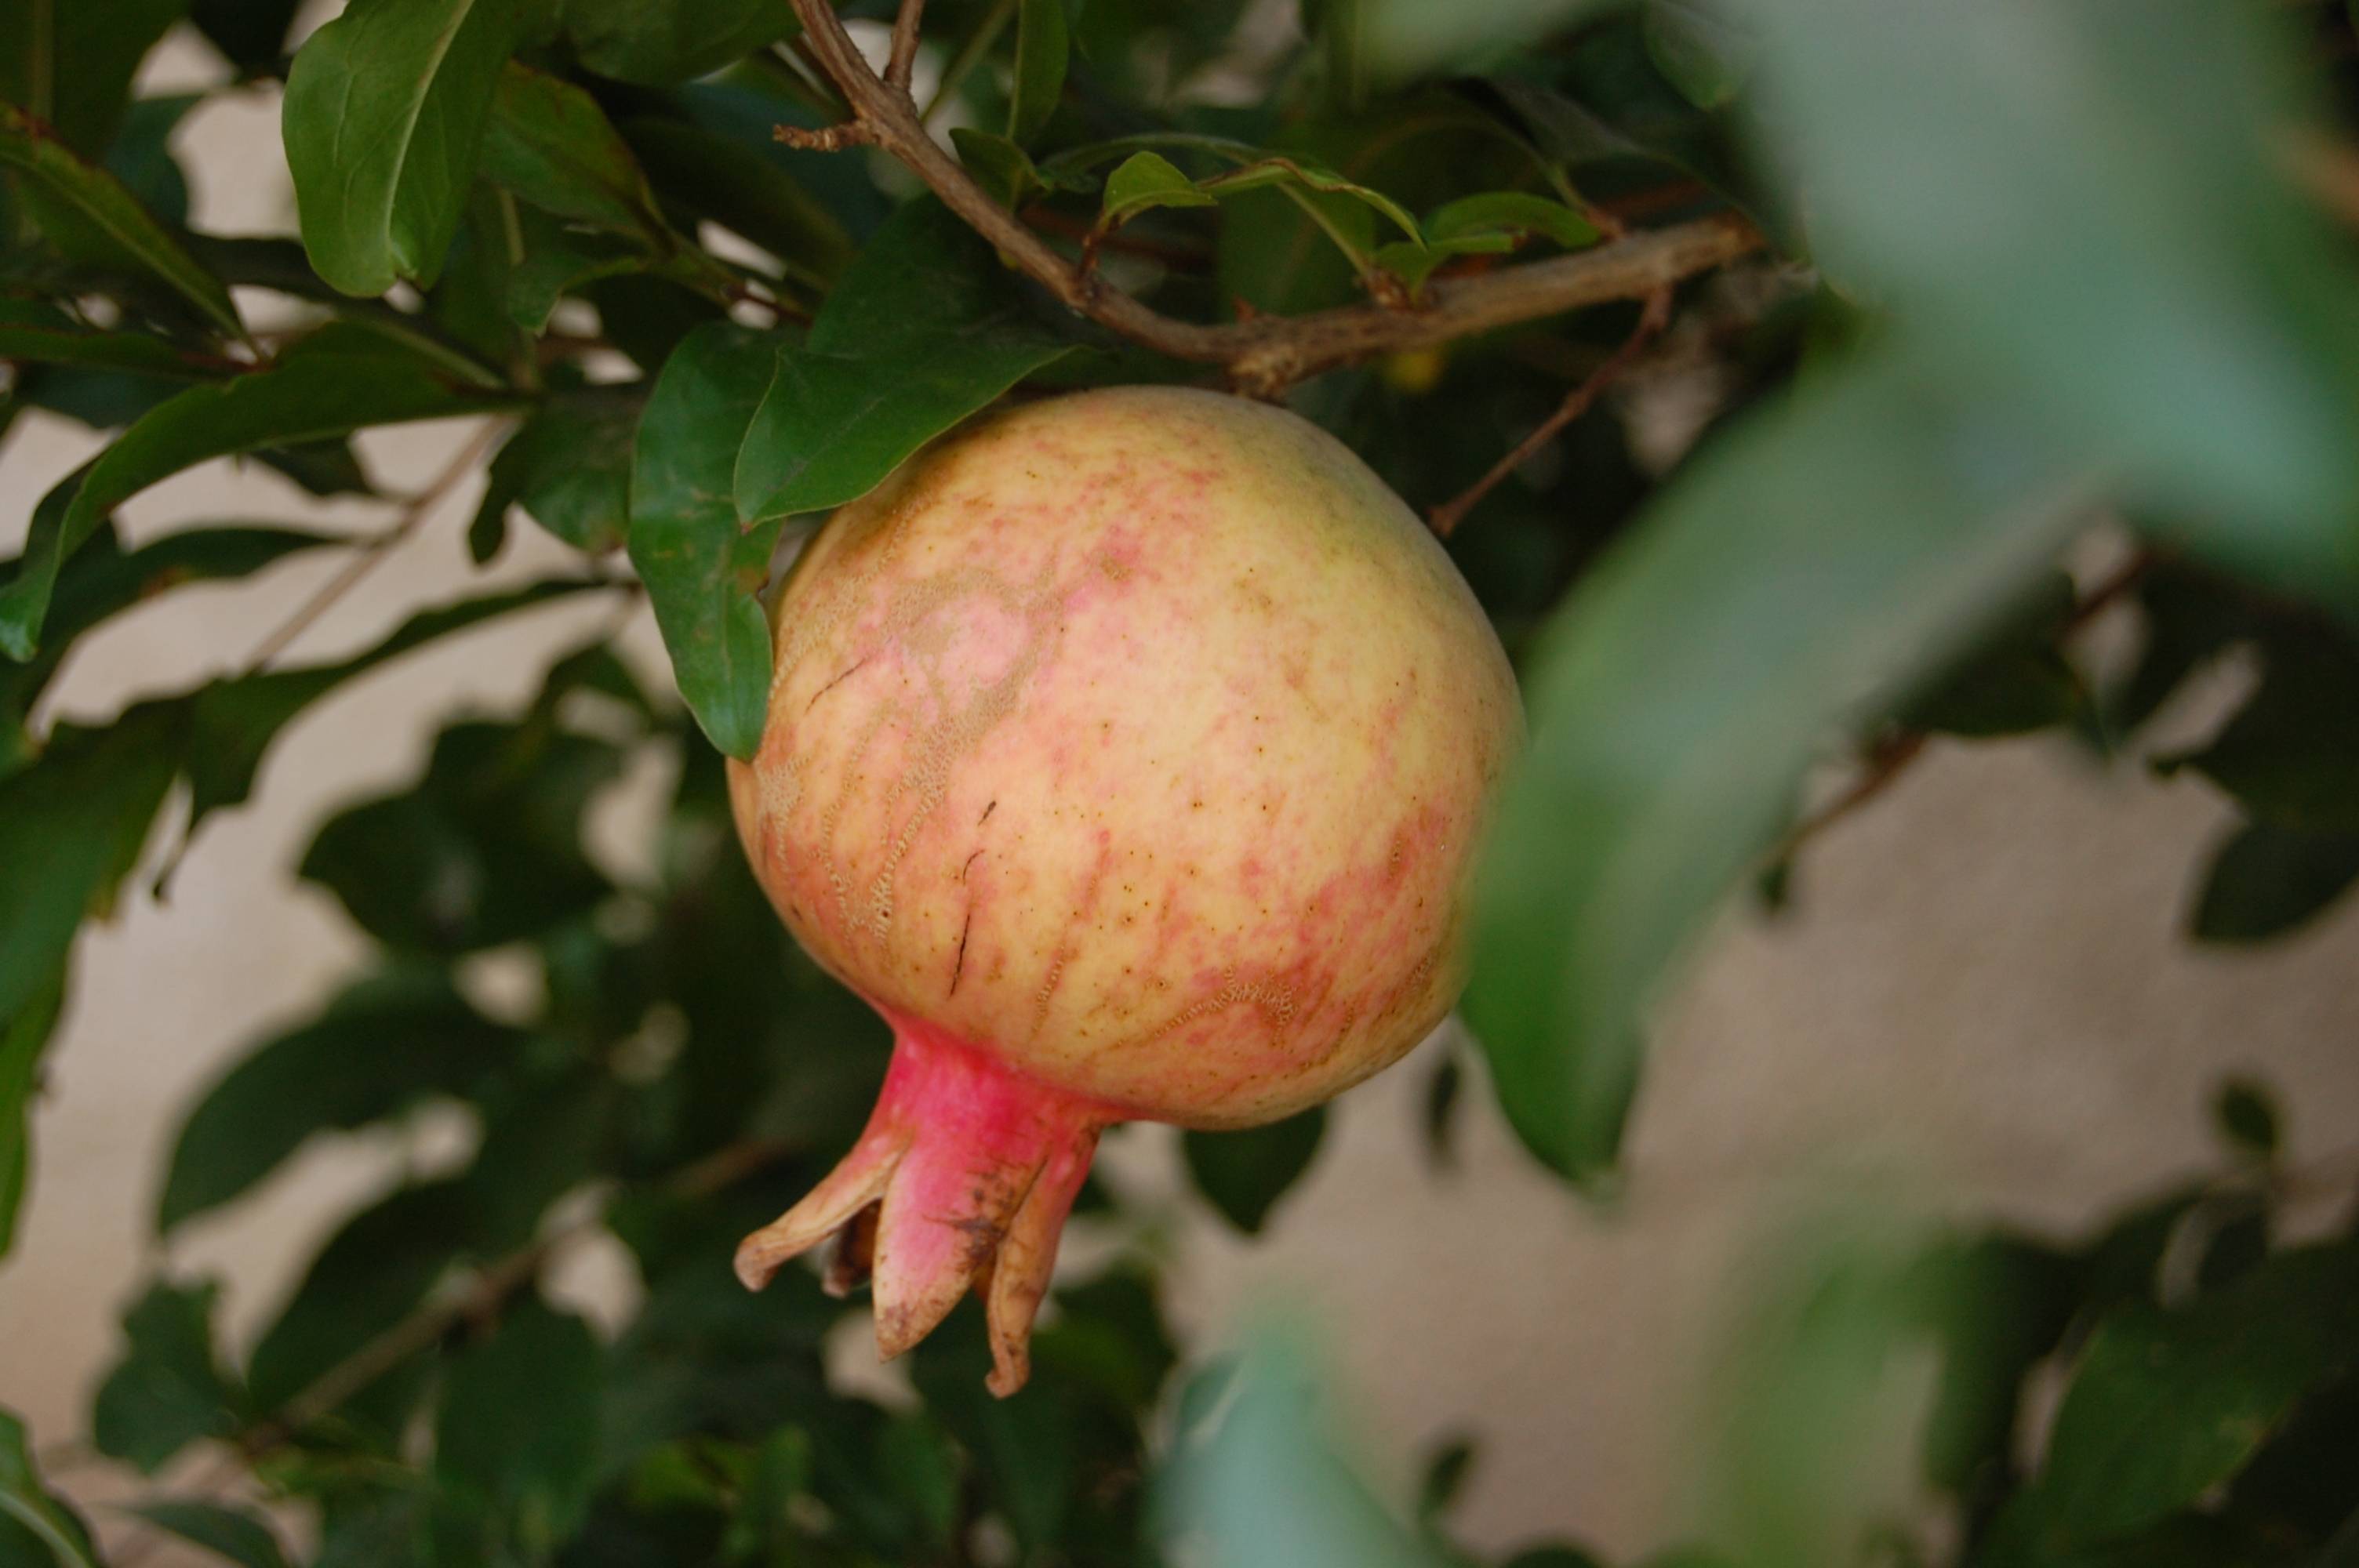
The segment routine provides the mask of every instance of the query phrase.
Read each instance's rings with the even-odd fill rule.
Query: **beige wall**
[[[1582,1206],[1515,1150],[1480,1091],[1469,1098],[1458,1170],[1430,1173],[1414,1136],[1425,1056],[1346,1098],[1321,1162],[1259,1244],[1245,1245],[1183,1203],[1169,1136],[1143,1128],[1109,1141],[1114,1178],[1176,1216],[1178,1315],[1201,1344],[1219,1341],[1256,1300],[1305,1303],[1332,1334],[1379,1476],[1406,1476],[1417,1448],[1454,1429],[1485,1440],[1464,1518],[1478,1541],[1499,1545],[1542,1530],[1576,1530],[1621,1554],[1676,1530],[1700,1374],[1726,1314],[1736,1261],[1809,1194],[1866,1192],[2068,1226],[2208,1154],[2203,1103],[2223,1070],[2256,1071],[2284,1088],[2298,1151],[2325,1152],[2359,1119],[2359,906],[2293,943],[2249,954],[2191,949],[2177,937],[2194,859],[2228,815],[2201,784],[2094,772],[2060,745],[1941,746],[1896,789],[1810,851],[1788,918],[1731,916],[1671,1008],[1636,1124],[1627,1195],[1614,1214]],[[244,1335],[266,1320],[321,1229],[406,1159],[431,1159],[448,1137],[351,1139],[308,1154],[248,1206],[196,1225],[160,1260],[146,1238],[166,1139],[186,1099],[260,1033],[315,1007],[364,949],[330,899],[291,881],[291,866],[321,813],[414,771],[436,723],[461,706],[519,704],[548,657],[603,619],[603,606],[565,606],[435,648],[322,704],[278,745],[254,805],[209,824],[163,906],[138,896],[80,948],[77,995],[38,1120],[37,1185],[18,1252],[0,1268],[0,1400],[23,1410],[45,1441],[79,1433],[125,1297],[157,1263],[227,1276],[231,1323]],[[62,712],[104,716],[129,692],[184,685],[235,663],[337,564],[301,558],[246,587],[182,590],[86,642],[64,677]],[[271,103],[259,97],[207,110],[185,134],[203,223],[231,230],[287,229]],[[463,495],[295,652],[316,656],[366,644],[414,606],[454,595],[466,582]],[[311,503],[270,477],[221,467],[163,485],[126,512],[135,537],[190,519],[279,518],[364,525],[376,511]],[[0,458],[0,549],[13,549],[33,499],[92,445],[71,427],[27,418]],[[375,472],[393,484],[427,473],[468,431],[425,426],[367,442]],[[629,1288],[611,1256],[593,1252],[574,1267],[576,1288],[610,1303]],[[65,1473],[73,1492],[93,1503],[134,1495],[134,1478],[94,1465]],[[561,564],[563,552],[535,540],[502,566],[505,578]],[[603,825],[618,848],[659,781],[649,779]],[[643,622],[631,636],[662,667]]]

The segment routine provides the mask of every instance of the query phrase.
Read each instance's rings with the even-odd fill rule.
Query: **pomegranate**
[[[1346,447],[1288,411],[1201,391],[1124,387],[1045,400],[973,423],[918,454],[870,495],[840,509],[797,559],[774,604],[775,674],[759,752],[729,773],[737,826],[757,876],[796,938],[890,1023],[897,1042],[881,1097],[856,1147],[814,1191],[740,1247],[737,1271],[756,1290],[789,1258],[840,1232],[831,1289],[873,1278],[878,1348],[889,1358],[922,1338],[971,1287],[985,1298],[997,1394],[1019,1388],[1061,1228],[1103,1127],[1138,1118],[1215,1130],[1267,1122],[1326,1099],[1398,1059],[1455,1000],[1470,853],[1523,726],[1514,679],[1486,619],[1431,535]]]

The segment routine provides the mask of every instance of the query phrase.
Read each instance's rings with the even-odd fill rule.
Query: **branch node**
[[[824,152],[839,151],[852,146],[874,145],[878,141],[875,130],[864,122],[857,119],[818,129],[779,124],[774,126],[774,139],[781,144],[802,150]]]

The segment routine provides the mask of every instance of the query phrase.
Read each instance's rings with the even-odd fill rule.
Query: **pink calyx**
[[[886,1082],[859,1142],[822,1182],[778,1219],[746,1237],[736,1252],[735,1271],[749,1289],[761,1290],[787,1260],[834,1235],[840,1245],[823,1278],[831,1293],[843,1296],[864,1277],[872,1278],[877,1345],[884,1358],[896,1357],[930,1332],[971,1287],[984,1299],[995,1368],[987,1381],[995,1395],[1012,1395],[1028,1378],[1030,1329],[1049,1287],[1061,1228],[1088,1171],[1100,1131],[1124,1116],[1117,1109],[1022,1076],[983,1050],[915,1020],[890,1016],[897,1039]]]

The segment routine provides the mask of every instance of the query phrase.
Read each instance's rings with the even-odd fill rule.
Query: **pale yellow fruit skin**
[[[798,560],[775,603],[776,675],[758,757],[730,771],[740,830],[757,874],[798,940],[905,1032],[922,1027],[978,1045],[1022,1074],[1125,1115],[1210,1127],[1258,1123],[1322,1100],[1397,1059],[1444,1016],[1461,984],[1466,873],[1501,773],[1523,739],[1516,687],[1487,620],[1429,531],[1349,449],[1289,412],[1212,393],[1125,387],[1033,403],[973,424],[915,457],[874,493],[840,510]]]

